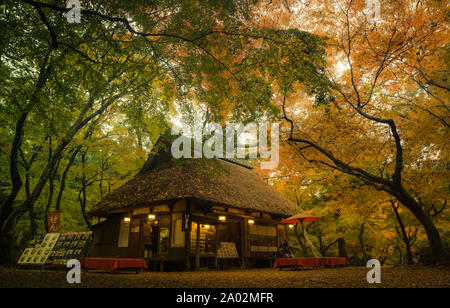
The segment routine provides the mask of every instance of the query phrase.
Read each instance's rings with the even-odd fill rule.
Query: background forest
[[[61,211],[61,232],[87,230],[92,226],[88,210],[111,191],[127,181],[141,169],[158,136],[170,133],[171,126],[181,119],[188,119],[200,111],[205,120],[223,124],[232,121],[250,122],[258,120],[277,121],[282,125],[279,169],[269,172],[258,170],[262,177],[297,204],[298,208],[323,217],[322,221],[307,225],[311,240],[322,255],[347,255],[353,264],[363,264],[372,257],[391,264],[412,263],[416,252],[425,251],[436,260],[448,251],[450,229],[447,202],[450,190],[449,177],[449,6],[444,0],[381,0],[379,19],[369,18],[365,0],[252,1],[248,0],[189,1],[81,1],[81,23],[69,23],[66,17],[69,11],[62,0],[0,1],[0,254],[3,265],[10,262],[21,245],[34,234],[46,232],[48,212]],[[311,256],[300,226],[296,226],[302,254]]]

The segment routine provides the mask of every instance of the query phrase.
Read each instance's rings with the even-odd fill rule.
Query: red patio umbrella
[[[302,212],[288,218],[280,222],[285,224],[300,223],[305,222],[316,221],[322,219],[321,217],[313,216]]]
[[[280,223],[287,224],[301,223],[303,231],[304,236],[313,251],[313,252],[316,257],[317,257],[321,256],[313,244],[310,240],[307,234],[306,230],[307,229],[303,227],[303,222],[310,222],[319,220],[323,219],[321,217],[313,216],[303,212],[301,212],[282,221]]]

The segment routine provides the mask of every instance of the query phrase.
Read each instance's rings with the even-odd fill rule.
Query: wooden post
[[[200,235],[200,223],[197,223],[197,229],[196,234],[197,232],[196,243],[196,269],[197,271],[200,267],[200,249],[199,245]]]
[[[185,250],[186,266],[186,270],[190,270],[191,269],[190,258],[190,235],[191,225],[191,221],[188,221],[187,223],[188,227],[189,228],[185,229]],[[187,199],[186,202],[186,214],[190,214],[190,199]]]
[[[245,268],[245,250],[246,246],[245,244],[246,240],[245,227],[246,220],[245,217],[241,223],[241,268]]]
[[[219,225],[216,225],[215,228],[215,260],[215,269],[217,270],[219,269],[218,256],[217,251],[218,253],[219,243],[219,239],[218,235]]]

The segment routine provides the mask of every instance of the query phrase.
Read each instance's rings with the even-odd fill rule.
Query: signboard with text
[[[35,235],[26,245],[18,261],[18,265],[29,266],[58,265],[65,265],[70,259],[77,259],[79,260],[86,255],[88,249],[92,238],[92,232],[74,232],[70,233],[51,233]]]
[[[60,212],[49,212],[48,215],[48,232],[51,233],[57,233],[59,229],[60,217]]]
[[[219,247],[217,250],[217,258],[222,259],[228,259],[239,258],[238,252],[237,251],[236,246],[234,242],[221,242]]]

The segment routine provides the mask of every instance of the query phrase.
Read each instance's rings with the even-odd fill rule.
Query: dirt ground
[[[118,273],[114,274],[93,272],[83,273],[81,283],[77,285],[71,285],[66,282],[66,273],[62,271],[16,270],[0,268],[0,288],[17,287],[85,287],[156,288],[166,287],[185,288],[195,287],[200,288],[283,288],[290,287],[294,288],[337,287],[450,287],[450,266],[430,267],[415,266],[413,267],[383,267],[381,271],[381,284],[368,284],[366,280],[367,268],[343,268],[308,270],[303,271],[267,269],[239,270],[187,272],[169,272],[165,273],[153,272],[145,272],[137,274],[131,273]]]

